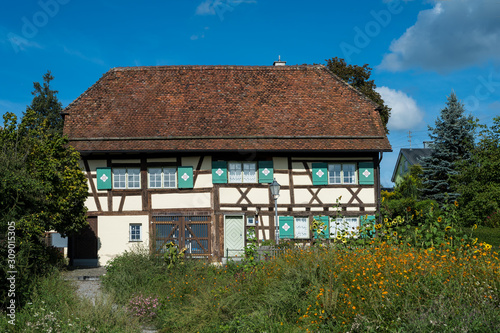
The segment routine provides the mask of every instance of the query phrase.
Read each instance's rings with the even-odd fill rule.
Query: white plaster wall
[[[295,189],[294,193],[295,199],[295,204],[308,204],[312,196],[310,192],[306,189]]]
[[[113,204],[113,211],[119,211],[119,207],[121,200],[122,197],[120,196],[115,196],[112,198]],[[126,203],[126,198],[125,201]]]
[[[361,190],[361,191],[358,195],[358,196],[363,203],[371,204],[375,203],[375,192],[373,188],[365,188]]]
[[[237,189],[233,188],[220,188],[219,190],[219,194],[221,206],[223,203],[228,204],[234,204],[238,201],[241,196],[241,195]]]
[[[278,199],[278,204],[291,204],[290,191],[291,190],[280,190],[280,195]],[[273,201],[272,203],[274,206],[274,200],[271,201]]]
[[[262,226],[269,226],[269,221],[270,221],[268,216],[259,216],[259,225]]]
[[[289,186],[289,175],[287,174],[280,174],[274,173],[274,177],[278,183],[282,186]]]
[[[148,216],[139,216],[98,216],[98,237],[99,243],[98,247],[99,265],[106,265],[109,260],[126,251],[130,251],[137,246],[141,246],[148,250],[149,244],[149,229]],[[142,224],[142,242],[129,242],[129,224]]]
[[[141,211],[142,209],[142,196],[126,196],[124,202],[123,211]],[[119,206],[115,207],[114,205],[114,209],[116,210],[120,207]]]
[[[312,185],[312,181],[310,177],[307,175],[293,175],[293,179],[294,185]]]
[[[210,188],[213,186],[212,183],[212,175],[210,174],[199,174],[196,181],[195,188]]]
[[[165,209],[188,208],[211,208],[211,194],[208,192],[205,193],[178,193],[156,194],[151,194],[152,209]]]
[[[247,198],[253,203],[251,204],[269,204],[269,190],[266,188],[254,188],[250,190],[251,191],[247,194]],[[247,203],[244,199],[242,203]]]
[[[95,203],[95,200],[93,196],[90,196],[89,198],[88,196],[85,202],[85,206],[87,207],[88,211],[97,211],[97,207]]]
[[[108,201],[107,197],[100,197],[98,198],[100,203],[100,204],[103,211],[108,211]]]
[[[318,196],[321,201],[326,204],[331,205],[335,204],[337,199],[341,196],[340,202],[342,203],[346,203],[350,200],[352,196],[348,190],[343,188],[324,188],[319,192]]]

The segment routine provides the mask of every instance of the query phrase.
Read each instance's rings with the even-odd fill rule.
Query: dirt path
[[[106,267],[99,267],[95,268],[72,268],[62,273],[65,280],[74,281],[77,287],[76,292],[80,297],[90,299],[93,305],[95,306],[97,300],[105,297],[101,288],[101,282],[100,277],[106,274]],[[159,332],[155,329],[152,329],[145,326],[142,331],[144,333],[154,333]]]

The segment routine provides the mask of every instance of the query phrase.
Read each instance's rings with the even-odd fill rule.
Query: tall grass
[[[140,332],[140,324],[136,318],[131,318],[128,312],[122,308],[112,304],[114,299],[98,300],[94,306],[90,300],[80,298],[75,292],[75,286],[69,281],[63,280],[58,271],[50,275],[39,279],[36,283],[30,302],[16,313],[15,326],[7,322],[8,318],[3,314],[0,320],[0,332],[59,332],[64,333],[97,332],[114,332],[119,333]]]
[[[124,305],[137,294],[157,298],[161,305],[154,322],[164,332],[331,332],[410,332],[414,331],[425,332],[500,332],[500,264],[497,253],[482,247],[452,250],[404,248],[382,244],[356,248],[342,247],[329,247],[291,250],[279,257],[260,264],[250,270],[241,263],[233,263],[223,266],[216,266],[203,262],[189,261],[170,269],[145,253],[128,253],[112,262],[104,282],[108,290],[121,293],[120,300]]]

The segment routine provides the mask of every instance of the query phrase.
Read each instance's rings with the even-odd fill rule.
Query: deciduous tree
[[[338,76],[343,80],[358,90],[374,102],[379,105],[378,111],[379,111],[386,133],[388,133],[387,125],[390,115],[391,109],[384,102],[380,94],[375,91],[376,86],[374,80],[370,80],[372,67],[371,69],[368,64],[362,66],[354,65],[348,65],[343,58],[334,57],[326,60],[327,64],[326,63],[327,68]]]

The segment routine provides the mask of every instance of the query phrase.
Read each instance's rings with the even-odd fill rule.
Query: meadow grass
[[[473,232],[472,236],[477,237],[479,242],[485,242],[492,245],[496,247],[500,247],[500,228],[492,228],[484,226],[480,226]]]
[[[98,300],[94,306],[90,300],[82,299],[76,294],[74,285],[69,281],[63,280],[59,272],[54,270],[54,273],[37,281],[31,300],[24,308],[16,312],[15,326],[7,322],[8,318],[3,313],[0,322],[0,332],[51,332],[58,333],[105,332],[128,333],[141,332],[141,326],[138,320],[130,316],[129,312],[124,309],[113,304],[113,299]]]
[[[500,263],[495,248],[488,250],[478,245],[459,249],[420,249],[379,243],[357,248],[345,246],[292,249],[278,257],[249,268],[244,262],[218,266],[200,261],[189,260],[170,269],[155,258],[144,252],[129,252],[113,260],[103,283],[109,291],[118,295],[116,299],[125,306],[137,295],[157,299],[159,308],[154,318],[143,318],[160,328],[162,332],[411,332],[500,332]]]

